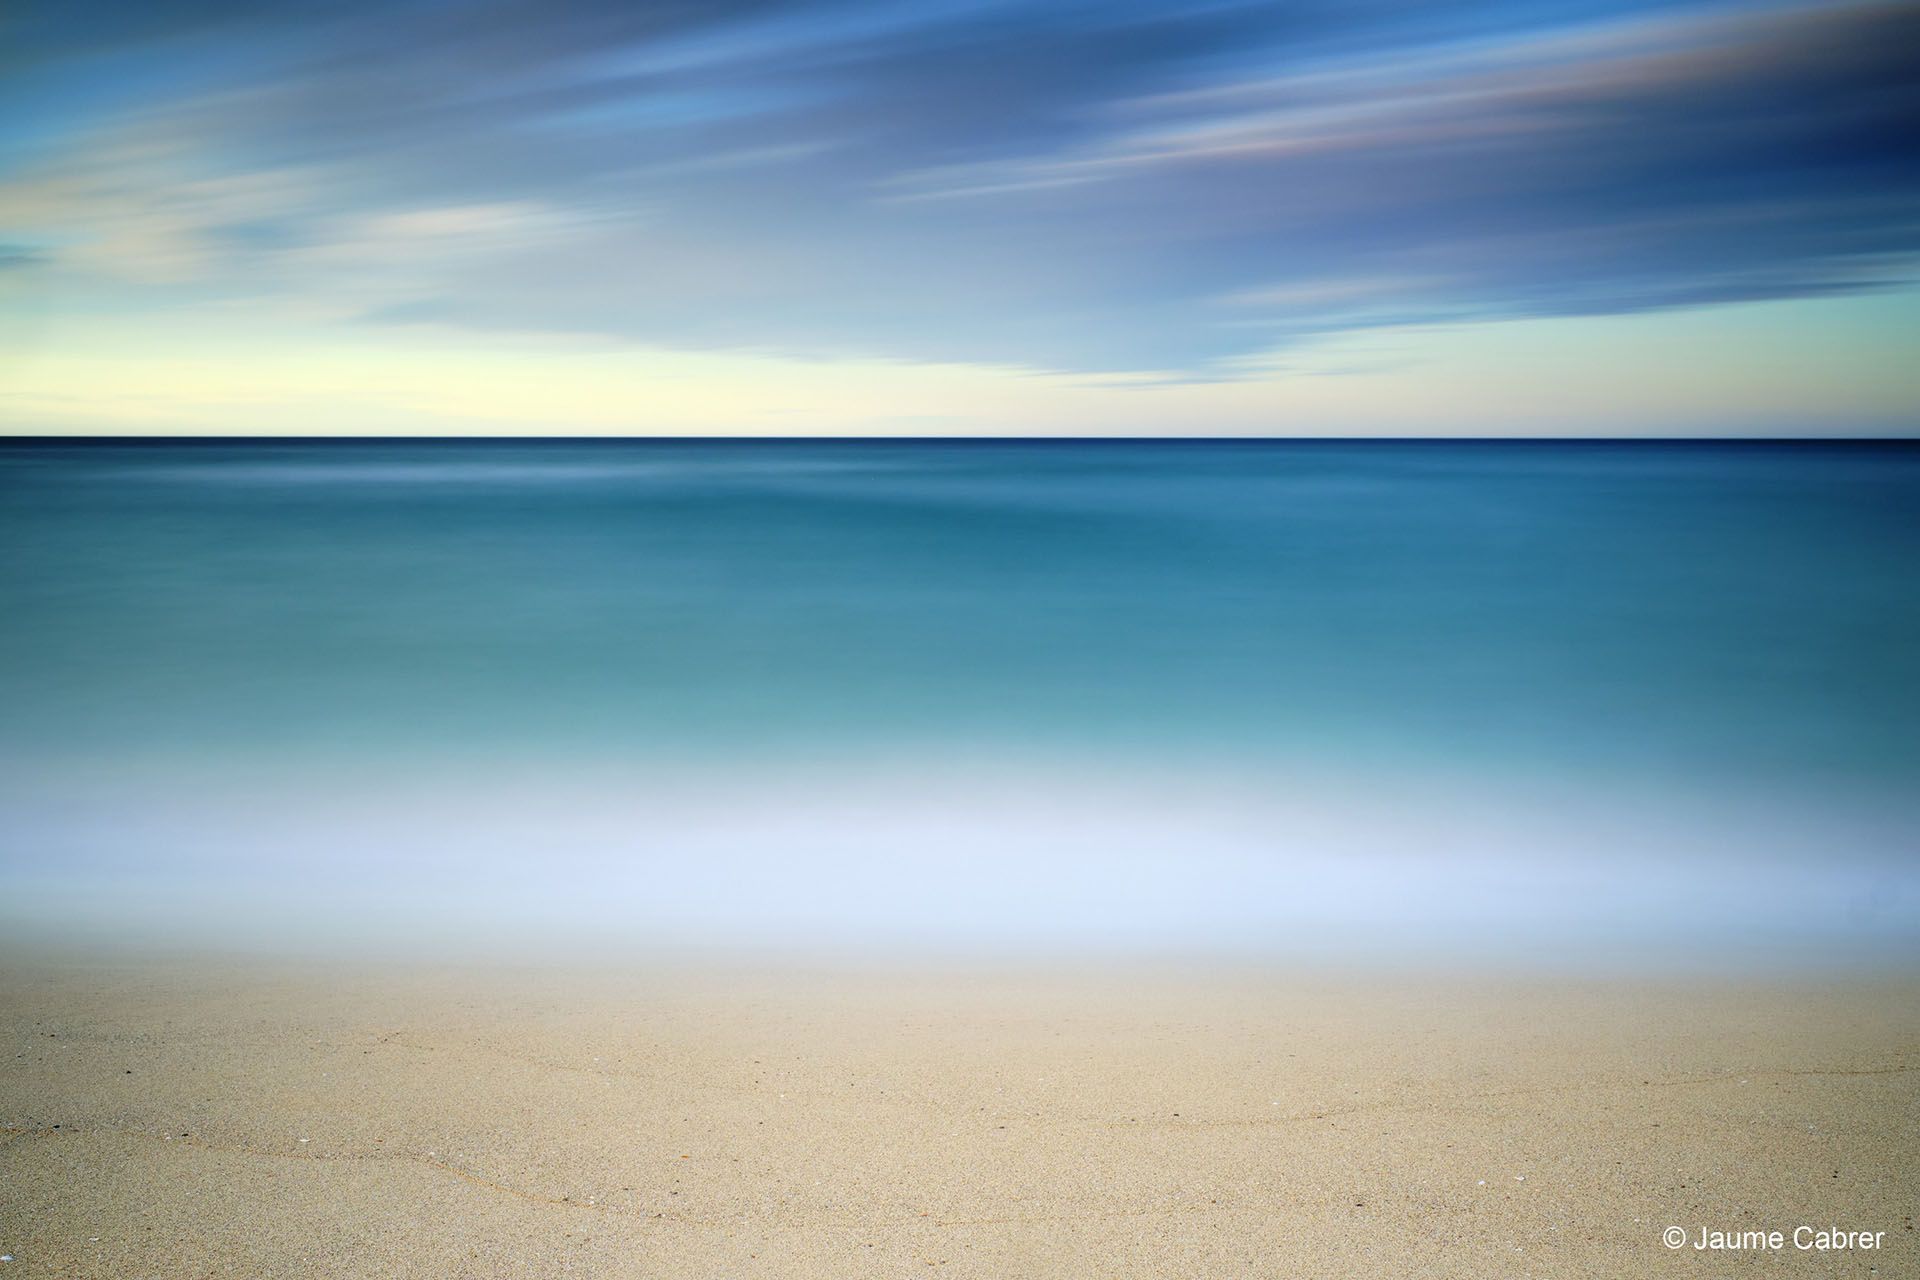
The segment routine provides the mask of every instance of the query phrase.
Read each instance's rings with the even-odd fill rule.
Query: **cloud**
[[[0,181],[12,241],[129,307],[236,298],[389,324],[411,316],[480,329],[595,333],[667,346],[1008,363],[1088,371],[1223,370],[1306,336],[1382,324],[1621,312],[1854,291],[1910,278],[1920,241],[1920,181],[1904,136],[1920,109],[1920,9],[1909,5],[1727,6],[1426,5],[1044,5],[1026,2],[573,4],[468,1],[297,14],[237,4],[112,8],[26,30],[25,81],[43,86],[33,155]]]

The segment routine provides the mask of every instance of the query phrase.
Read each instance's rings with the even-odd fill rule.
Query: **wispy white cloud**
[[[248,297],[292,311],[525,332],[596,333],[656,346],[1032,365],[1078,371],[1218,374],[1308,335],[1408,321],[1623,312],[1870,288],[1903,280],[1920,245],[1920,186],[1903,141],[1920,86],[1906,49],[1920,36],[1920,7],[1883,3],[1728,5],[1662,0],[1609,16],[1511,0],[1317,9],[916,2],[861,9],[785,0],[654,11],[594,1],[552,9],[407,4],[318,18],[237,5],[200,14],[130,14],[116,72],[159,30],[153,70],[75,110],[92,33],[37,37],[72,78],[61,103],[37,114],[36,142],[0,179],[7,254],[61,289],[88,289],[95,305],[217,306]]]

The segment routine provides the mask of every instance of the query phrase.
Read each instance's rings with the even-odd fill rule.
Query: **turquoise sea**
[[[243,944],[542,942],[1215,951],[1309,957],[1449,954],[1611,964],[1920,963],[1920,448],[1898,444],[1287,442],[14,442],[0,445],[0,925],[15,930]]]

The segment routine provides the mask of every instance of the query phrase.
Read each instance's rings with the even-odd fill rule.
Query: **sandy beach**
[[[1363,978],[1164,967],[967,969],[635,963],[514,968],[51,959],[12,955],[0,997],[0,1250],[17,1276],[1023,1276],[1256,1275],[1581,1276],[1914,1274],[1920,1168],[1920,991],[1879,983],[1780,986]],[[1875,1248],[1799,1248],[1800,1228],[1882,1231]],[[1701,1231],[1786,1233],[1781,1248],[1694,1248]]]

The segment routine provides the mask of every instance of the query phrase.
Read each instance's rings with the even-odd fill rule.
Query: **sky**
[[[407,0],[299,6],[200,0],[29,3],[0,20],[0,430],[16,433],[457,434],[1910,434],[1920,419],[1920,177],[1910,133],[1920,110],[1920,5],[1874,3],[1703,3],[1699,0],[1351,0],[1274,4],[988,0],[699,0],[693,3]]]

